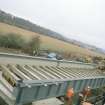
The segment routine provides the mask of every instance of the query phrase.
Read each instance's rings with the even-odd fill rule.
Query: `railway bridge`
[[[105,85],[105,74],[104,74],[99,70],[95,67],[98,65],[93,64],[77,62],[72,61],[56,60],[52,60],[45,58],[34,57],[21,55],[12,54],[0,53],[0,96],[10,105],[21,105],[35,101],[36,101],[53,97],[57,97],[64,96],[66,92],[68,87],[73,87],[75,93],[82,91],[85,87],[90,86],[92,90],[93,89],[103,88]]]

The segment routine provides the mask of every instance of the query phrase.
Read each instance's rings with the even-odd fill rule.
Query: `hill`
[[[27,20],[17,17],[14,16],[1,10],[0,11],[0,22],[7,23],[7,24],[16,26],[20,28],[21,28],[34,32],[48,36],[50,36],[54,38],[60,39],[61,40],[66,41],[66,38],[64,37],[60,34],[45,28],[38,25],[34,24],[31,22]]]
[[[98,53],[93,51],[91,51],[88,49],[82,48],[76,45],[65,42],[51,37],[43,35],[44,34],[40,34],[33,32],[23,29],[10,25],[4,23],[0,23],[0,33],[4,33],[5,34],[9,33],[13,33],[21,35],[27,40],[30,40],[30,38],[33,38],[31,37],[36,35],[40,36],[41,44],[41,49],[48,49],[53,51],[62,52],[71,53],[80,55],[91,56],[100,56],[105,57],[105,55],[103,54]]]
[[[0,11],[0,22],[1,22],[11,25],[21,28],[31,31],[37,33],[47,36],[49,36],[63,41],[76,45],[90,50],[105,54],[105,51],[101,49],[94,46],[83,43],[82,42],[71,39],[69,39],[60,34],[49,29],[47,29],[38,25],[34,24],[31,22],[27,20],[14,16],[1,10]]]

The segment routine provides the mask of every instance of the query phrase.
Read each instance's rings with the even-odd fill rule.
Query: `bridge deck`
[[[4,86],[6,90],[10,93],[9,98],[9,99],[13,100],[12,96],[16,98],[15,103],[18,104],[32,102],[32,101],[44,99],[52,97],[56,97],[65,95],[65,93],[68,87],[69,86],[73,87],[76,93],[77,92],[82,90],[87,86],[89,86],[94,89],[95,88],[99,88],[105,86],[105,75],[98,70],[94,64],[89,64],[78,62],[62,61],[50,60],[43,58],[36,58],[28,56],[24,56],[8,54],[0,54],[0,62],[1,78],[0,78],[2,86]],[[1,91],[6,95],[5,89],[4,91],[0,86],[0,91]]]

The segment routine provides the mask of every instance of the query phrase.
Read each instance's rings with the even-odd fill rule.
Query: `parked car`
[[[53,53],[49,53],[47,56],[47,58],[49,58],[53,60],[62,60],[63,59],[61,55],[59,54]]]

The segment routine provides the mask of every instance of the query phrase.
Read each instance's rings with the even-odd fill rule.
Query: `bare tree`
[[[29,45],[29,50],[31,51],[28,51],[32,54],[30,55],[38,55],[40,50],[40,36],[34,36],[36,37],[32,37],[32,39],[30,41],[28,47]]]

